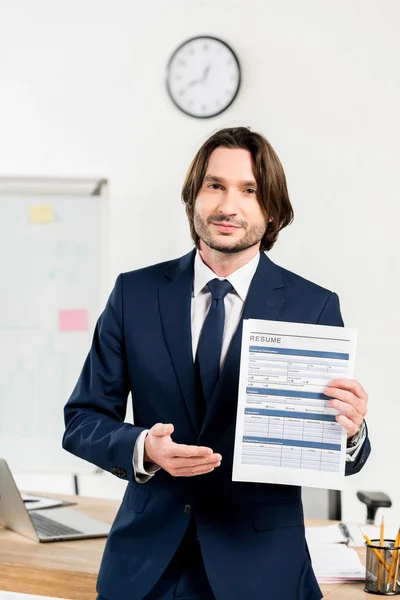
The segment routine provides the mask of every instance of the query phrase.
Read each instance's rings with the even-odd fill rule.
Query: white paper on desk
[[[306,539],[308,546],[315,545],[325,544],[340,543],[345,543],[346,539],[343,534],[338,524],[333,524],[325,526],[313,526],[305,528]]]
[[[318,581],[326,583],[337,582],[356,581],[365,579],[365,568],[362,564],[356,551],[353,549],[341,544],[325,544],[321,545],[312,545],[309,547],[313,569]]]
[[[380,536],[380,527],[373,525],[360,525],[353,523],[345,522],[350,535],[349,546],[365,546],[365,540],[362,534],[366,534],[371,540],[379,540]],[[398,527],[397,521],[391,523],[387,521],[385,516],[385,539],[391,539],[395,540],[397,535]]]
[[[51,508],[61,506],[66,506],[74,503],[69,502],[65,502],[59,499],[31,495],[23,493],[21,496],[25,504],[26,510],[37,510],[45,508]]]
[[[316,545],[338,543],[344,543],[348,541],[344,535],[338,524],[333,524],[325,526],[314,526],[306,527],[305,530],[307,543],[310,545]],[[361,547],[365,545],[365,540],[362,534],[366,534],[371,540],[379,539],[380,535],[380,527],[373,525],[359,525],[355,523],[346,522],[345,524],[349,533],[348,545],[354,547]],[[398,529],[397,524],[389,524],[385,523],[385,538],[394,540]]]
[[[347,433],[334,417],[338,411],[327,407],[328,397],[323,394],[323,388],[334,378],[353,378],[357,330],[348,328],[248,319],[243,322],[242,346],[233,468],[232,480],[337,489],[343,489],[346,454]]]

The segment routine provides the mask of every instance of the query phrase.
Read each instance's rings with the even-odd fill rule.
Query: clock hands
[[[211,69],[211,66],[209,65],[208,64],[205,68],[201,77],[197,79],[193,80],[188,83],[187,88],[193,87],[195,85],[199,83],[205,83],[206,80]]]
[[[201,79],[201,80],[203,84],[206,80],[211,69],[211,66],[209,65],[208,64],[204,70],[203,75]]]
[[[195,85],[201,81],[201,79],[195,79],[188,83],[187,88],[191,87]]]

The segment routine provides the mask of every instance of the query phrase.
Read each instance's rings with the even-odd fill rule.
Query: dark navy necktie
[[[213,279],[207,285],[212,297],[211,305],[203,326],[199,340],[196,356],[196,361],[202,387],[203,396],[206,408],[211,398],[217,383],[219,375],[222,344],[225,320],[225,314],[224,299],[227,294],[233,290],[233,286],[226,280]]]

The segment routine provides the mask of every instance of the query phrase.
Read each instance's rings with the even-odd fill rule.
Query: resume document
[[[247,319],[243,323],[240,375],[233,469],[233,481],[272,483],[336,489],[343,489],[346,457],[347,433],[335,418],[338,411],[327,406],[330,397],[323,393],[323,389],[332,379],[353,377],[357,331],[349,328]]]

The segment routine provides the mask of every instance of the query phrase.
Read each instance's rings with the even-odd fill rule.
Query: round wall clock
[[[191,116],[199,118],[207,118],[215,116],[221,113],[231,105],[239,90],[241,77],[239,61],[231,48],[224,42],[217,38],[210,36],[197,36],[186,41],[178,47],[170,58],[167,69],[167,90],[174,104],[182,111]]]

